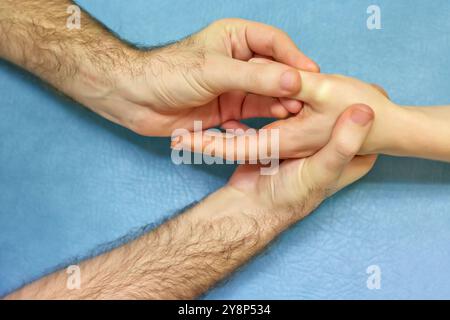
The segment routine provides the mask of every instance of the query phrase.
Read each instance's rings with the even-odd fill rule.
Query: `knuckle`
[[[337,82],[334,78],[330,77],[325,77],[319,84],[316,88],[316,92],[315,99],[318,102],[324,102],[329,100],[333,93],[335,91],[337,86]]]
[[[324,75],[317,85],[316,98],[317,102],[325,102],[330,100],[334,95],[336,91],[358,94],[363,87],[364,83],[358,80],[337,74],[332,74],[330,75]]]

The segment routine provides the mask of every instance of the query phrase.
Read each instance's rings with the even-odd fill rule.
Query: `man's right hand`
[[[270,213],[265,217],[270,218],[274,212],[286,212],[292,214],[292,222],[296,222],[314,210],[323,200],[350,184],[358,180],[370,171],[376,160],[376,155],[362,156],[357,156],[372,127],[374,116],[373,110],[366,105],[359,104],[348,107],[340,116],[332,131],[330,140],[323,148],[313,155],[306,158],[285,160],[280,166],[279,171],[274,175],[261,175],[259,165],[243,165],[239,167],[231,179],[229,186],[242,192],[248,197],[252,198],[254,203],[258,203]]]

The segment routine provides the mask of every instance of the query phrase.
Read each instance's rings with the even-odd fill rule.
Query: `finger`
[[[314,104],[319,102],[324,94],[328,91],[332,81],[330,77],[324,74],[314,73],[303,71],[299,71],[300,75],[301,83],[301,90],[295,95],[291,97],[291,98],[305,102],[310,104]]]
[[[241,113],[236,119],[237,120],[241,119],[260,118],[272,118],[283,119],[290,115],[290,111],[285,108],[277,98],[268,97],[259,95],[249,94],[248,93],[242,106]]]
[[[367,156],[356,156],[347,166],[343,171],[340,177],[336,186],[336,192],[342,189],[360,179],[368,173],[373,167],[377,159],[377,155],[369,155]]]
[[[298,48],[289,36],[284,32],[274,27],[256,22],[246,21],[245,36],[248,47],[254,53],[265,56],[272,57],[277,61],[299,69],[314,72],[319,72],[320,69],[316,63],[302,52]]]
[[[279,100],[281,104],[289,113],[296,114],[300,112],[303,106],[302,102],[297,100],[286,98],[279,98]],[[258,56],[249,60],[249,62],[254,63],[267,64],[272,63],[276,64],[277,62],[274,61],[262,56]]]
[[[336,123],[332,136],[328,144],[313,156],[306,161],[308,175],[311,179],[310,184],[321,187],[327,187],[338,181],[339,178],[347,166],[359,151],[367,136],[373,123],[374,113],[370,107],[362,104],[358,104],[349,107],[341,116]]]
[[[236,90],[274,97],[290,97],[299,93],[301,86],[300,74],[297,70],[285,65],[277,63],[252,63],[224,57],[218,57],[217,60],[205,69],[205,74],[206,80],[214,92],[223,93],[230,91]]]
[[[295,99],[284,99],[291,101],[303,101],[312,104],[318,102],[323,94],[328,88],[331,84],[331,78],[329,75],[311,72],[303,71],[297,71],[300,73],[301,85],[301,89],[296,95],[291,98]],[[249,59],[249,62],[259,64],[269,64],[283,66],[275,61],[260,57]],[[384,94],[387,95],[385,91],[379,85],[373,84],[375,88]],[[298,108],[297,104],[294,108]],[[285,107],[289,110],[287,106]]]
[[[256,55],[255,56],[248,61],[248,62],[255,63],[263,64],[278,63],[273,60],[267,57]]]
[[[276,146],[278,142],[278,137],[275,132],[268,130],[261,132],[247,127],[237,122],[225,122],[224,128],[233,130],[224,133],[210,130],[206,131],[187,134],[179,137],[171,144],[171,148],[180,150],[184,150],[207,155],[232,161],[254,161],[274,158],[278,158],[278,149]]]
[[[221,125],[221,128],[227,130],[227,129],[231,130],[235,130],[239,129],[246,130],[250,129],[250,127],[239,121],[235,120],[231,120],[226,122]]]
[[[278,98],[268,97],[260,95],[250,94],[240,91],[230,91],[220,96],[217,104],[214,108],[213,116],[208,118],[206,128],[214,127],[230,120],[238,120],[254,118],[274,118],[283,119],[290,115],[289,111],[282,106]],[[207,115],[204,113],[210,113],[211,110],[198,110],[198,116]]]
[[[271,109],[270,111],[274,118],[282,119],[287,117],[291,114],[290,113],[278,100],[276,104],[275,102],[271,107]]]
[[[195,152],[202,152],[208,145],[208,155],[212,155],[226,159],[233,159],[241,161],[246,161],[260,159],[277,158],[281,159],[302,158],[310,156],[316,152],[317,146],[322,145],[326,142],[311,130],[304,121],[295,117],[276,121],[259,130],[252,129],[235,120],[225,122],[222,128],[227,129],[241,129],[241,132],[216,133],[212,142],[210,138],[202,139],[203,135],[198,137],[198,133],[191,133],[178,139],[178,148],[194,152],[194,141],[196,134],[200,142],[201,147]],[[222,149],[226,145],[230,145],[241,146],[238,153],[235,148]],[[247,137],[243,143],[242,139],[243,135]]]
[[[254,54],[252,58],[249,61],[249,62],[253,60],[265,60],[269,62],[274,62],[273,58],[271,57],[255,54]]]
[[[296,114],[300,112],[303,107],[303,103],[300,101],[292,99],[286,98],[279,98],[279,100],[282,106],[288,111],[292,114]]]

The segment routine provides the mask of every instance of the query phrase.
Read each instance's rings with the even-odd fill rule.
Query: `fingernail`
[[[374,114],[372,110],[369,106],[363,105],[359,105],[353,109],[351,114],[351,118],[353,122],[362,126],[366,125],[374,118]]]
[[[289,70],[285,72],[281,75],[281,77],[280,84],[282,89],[290,92],[294,92],[300,89],[299,87],[300,83],[300,77],[299,72],[293,70]]]

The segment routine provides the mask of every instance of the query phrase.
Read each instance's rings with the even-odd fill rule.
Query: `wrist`
[[[414,107],[408,106],[402,108],[403,112],[401,120],[401,127],[398,128],[396,143],[393,149],[389,150],[390,155],[414,157],[444,161],[449,161],[450,157],[450,149],[448,141],[450,134],[450,130],[448,126],[448,118],[447,107]]]
[[[118,40],[104,49],[115,53],[111,53],[111,55],[117,55],[117,57],[102,58],[97,60],[94,54],[87,48],[75,48],[77,57],[75,68],[76,72],[74,73],[73,77],[64,83],[62,90],[67,94],[79,101],[94,103],[115,97],[120,96],[120,89],[128,85],[132,81],[133,75],[137,73],[139,68],[138,63],[142,66],[141,57],[143,53],[136,49],[129,47]]]
[[[139,121],[143,114],[140,110],[145,110],[149,107],[155,105],[154,93],[153,86],[155,82],[153,80],[154,75],[149,67],[153,60],[151,56],[151,52],[142,51],[120,44],[120,57],[115,58],[113,63],[108,63],[108,60],[95,64],[90,59],[86,58],[78,69],[78,73],[63,91],[77,101],[109,120],[138,133],[142,134],[138,129]],[[138,108],[143,105],[146,108]],[[145,121],[148,124],[147,118]]]
[[[417,144],[423,145],[418,134],[420,130],[420,115],[413,108],[401,106],[398,106],[397,112],[393,116],[389,132],[390,134],[390,139],[386,139],[381,153],[394,156],[413,156],[414,151],[410,149],[413,144],[414,148],[421,147]]]
[[[433,121],[427,115],[424,109],[419,107],[409,107],[392,104],[387,108],[385,113],[376,116],[375,124],[364,146],[364,154],[384,154],[393,156],[416,157],[435,159],[440,159],[435,154],[444,153],[436,151],[433,142],[440,138],[440,134],[437,133],[433,134]]]
[[[371,131],[362,148],[361,154],[376,154],[399,155],[402,151],[401,149],[404,145],[405,139],[409,134],[411,118],[409,110],[388,100],[381,110],[381,112],[376,111],[375,122]]]
[[[309,214],[310,210],[305,207],[302,207],[303,212],[299,212],[299,209],[294,205],[289,205],[288,201],[285,203],[273,203],[269,195],[263,192],[255,192],[243,191],[231,185],[226,185],[211,196],[215,198],[212,202],[217,209],[218,205],[220,209],[215,211],[215,216],[221,218],[225,217],[235,219],[236,223],[241,223],[250,219],[257,222],[257,228],[262,238],[273,238],[287,228]]]

